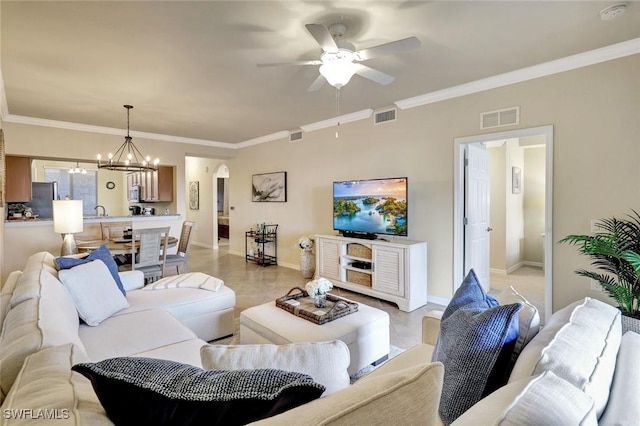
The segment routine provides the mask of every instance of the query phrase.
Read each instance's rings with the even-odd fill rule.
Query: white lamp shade
[[[54,200],[53,203],[54,231],[62,234],[83,232],[83,206],[81,200]]]
[[[327,62],[320,66],[319,71],[325,78],[329,84],[339,89],[348,83],[358,68],[357,65],[349,61],[333,60]]]

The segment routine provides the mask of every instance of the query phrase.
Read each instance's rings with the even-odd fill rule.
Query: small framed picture
[[[522,178],[521,173],[521,169],[518,167],[512,167],[512,193],[515,194],[520,194],[521,192],[521,182]]]
[[[189,182],[189,208],[192,210],[199,210],[199,181],[193,181]]]
[[[273,172],[275,173],[257,174],[252,176],[252,201],[257,202],[287,202],[287,172]]]

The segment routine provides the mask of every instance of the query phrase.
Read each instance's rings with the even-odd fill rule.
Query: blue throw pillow
[[[482,398],[505,384],[512,368],[511,357],[518,335],[518,314],[523,304],[514,304],[499,306],[495,299],[484,292],[472,268],[466,277],[443,314],[439,337],[431,360],[443,362],[445,369],[443,387],[439,411],[442,420],[447,426]]]
[[[138,357],[121,357],[108,359],[95,363],[76,364],[71,368],[89,379],[110,420],[119,425],[242,425],[272,416],[319,398],[326,388],[305,374],[274,369],[204,370],[197,367],[166,360]]]
[[[97,249],[93,251],[87,256],[83,258],[61,257],[56,258],[55,260],[60,269],[69,269],[82,264],[95,260],[100,260],[104,262],[109,270],[121,292],[126,296],[126,291],[118,273],[118,267],[113,258],[112,254],[104,244]]]

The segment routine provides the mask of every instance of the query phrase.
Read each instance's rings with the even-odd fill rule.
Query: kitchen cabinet
[[[427,303],[427,242],[404,240],[387,241],[379,240],[367,241],[360,239],[338,236],[316,235],[316,270],[319,277],[329,279],[335,286],[396,303],[401,311],[411,312]]]
[[[139,172],[134,172],[127,175],[127,183],[129,187],[136,186],[140,186],[140,202],[173,202],[173,167],[169,166],[159,166],[157,170],[153,171]]]
[[[5,178],[6,202],[28,202],[32,199],[31,190],[31,161],[30,157],[12,156],[7,155],[5,158]]]

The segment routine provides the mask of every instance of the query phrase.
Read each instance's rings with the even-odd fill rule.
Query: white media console
[[[316,273],[318,277],[329,279],[335,286],[395,303],[400,310],[409,312],[427,304],[427,242],[396,239],[392,241],[368,240],[338,236],[316,235]]]

